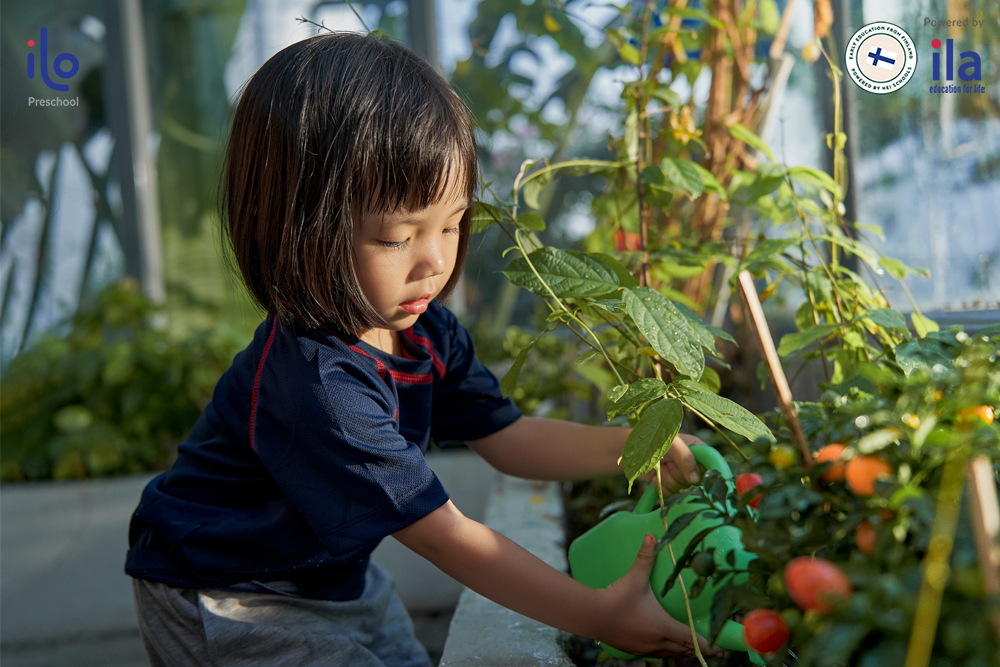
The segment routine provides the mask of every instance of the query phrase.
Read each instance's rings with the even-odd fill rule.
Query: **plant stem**
[[[678,572],[676,580],[680,586],[688,618],[688,624],[692,634],[692,641],[697,659],[703,667],[709,667],[701,653],[693,618],[689,597],[683,580]],[[661,509],[664,503],[660,465],[656,465],[657,489]],[[675,570],[677,566],[677,562],[670,543],[666,543],[668,553]],[[665,513],[661,512],[661,520],[665,533],[668,527],[666,520]]]
[[[949,562],[958,521],[962,494],[965,483],[965,469],[967,458],[964,450],[953,450],[945,461],[941,483],[939,488],[937,509],[932,527],[930,543],[924,562],[922,583],[918,598],[912,632],[906,658],[905,667],[925,667],[929,664],[939,618],[942,596],[950,575]]]

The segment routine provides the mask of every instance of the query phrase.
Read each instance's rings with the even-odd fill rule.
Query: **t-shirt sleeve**
[[[508,426],[523,415],[510,397],[503,397],[498,380],[476,357],[473,342],[469,333],[449,312],[447,322],[450,341],[445,373],[437,388],[433,401],[431,436],[438,442],[453,440],[472,440],[488,436]]]
[[[348,368],[337,367],[320,372],[313,382],[302,382],[303,373],[287,373],[265,366],[261,387],[253,422],[254,446],[265,468],[308,522],[328,551],[336,557],[349,554],[408,526],[443,505],[449,497],[416,444],[399,434],[393,397],[384,387],[369,386]]]

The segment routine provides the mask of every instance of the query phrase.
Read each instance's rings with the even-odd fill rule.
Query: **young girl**
[[[648,535],[629,574],[605,590],[592,590],[550,567],[499,534],[461,514],[423,459],[429,440],[464,440],[500,472],[534,479],[559,480],[622,474],[618,461],[629,429],[597,427],[523,416],[476,357],[469,334],[443,305],[461,272],[469,241],[470,208],[477,178],[476,148],[469,112],[443,79],[425,62],[403,46],[353,34],[322,35],[292,45],[271,58],[249,81],[236,108],[222,184],[225,233],[246,286],[269,315],[223,377],[170,469],[149,483],[131,520],[126,572],[132,576],[140,628],[153,665],[427,665],[429,661],[385,572],[368,561],[374,546],[390,535],[472,589],[506,607],[566,631],[592,637],[637,654],[668,655],[692,652],[690,630],[664,613],[649,588],[654,543]],[[671,489],[698,480],[685,435],[676,439],[661,469]]]

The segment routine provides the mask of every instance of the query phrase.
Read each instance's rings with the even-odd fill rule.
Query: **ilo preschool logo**
[[[48,69],[48,58],[47,29],[43,27],[40,32],[40,73],[45,84],[54,91],[69,91],[69,85],[57,83],[51,78]],[[67,52],[57,55],[52,62],[52,72],[61,79],[71,79],[79,70],[79,60],[72,54]],[[27,64],[28,79],[35,79],[35,54],[32,50],[28,55]],[[36,42],[32,39],[26,43],[31,48],[35,48]]]
[[[916,71],[917,53],[913,40],[901,27],[886,22],[876,22],[863,27],[854,34],[847,44],[845,55],[846,67],[851,78],[858,86],[872,93],[885,94],[898,90],[908,82]]]

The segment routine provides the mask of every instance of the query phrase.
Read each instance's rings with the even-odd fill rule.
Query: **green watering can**
[[[661,538],[665,531],[657,505],[656,483],[649,485],[634,510],[615,513],[575,540],[570,546],[568,554],[572,575],[575,579],[593,588],[604,588],[625,575],[632,565],[646,533]],[[656,557],[650,577],[652,590],[662,606],[672,617],[686,625],[688,618],[680,585],[674,584],[665,597],[660,594],[673,567],[668,550],[664,547]],[[735,551],[735,568],[743,569],[757,556],[744,550],[740,530],[732,526],[721,526],[704,538],[704,548],[715,547],[714,557],[718,568],[730,568],[725,558],[727,552]],[[695,629],[701,636],[708,637],[712,602],[717,585],[710,581],[698,596],[690,600]],[[715,449],[704,445],[693,445],[690,449],[696,460],[707,469],[720,471],[731,490],[735,489],[729,464]],[[718,523],[718,519],[710,519],[697,516],[671,543],[675,557],[680,557],[693,537],[704,529]],[[729,619],[717,637],[716,644],[724,649],[748,651],[742,632],[742,625]],[[706,509],[706,505],[691,497],[671,507],[666,516],[667,526],[693,511]],[[698,576],[689,568],[685,568],[680,576],[689,592]],[[602,643],[602,648],[616,658],[636,658]],[[749,651],[751,659],[758,664],[765,664],[756,653]],[[736,577],[735,584],[743,583],[748,579],[744,573]]]

